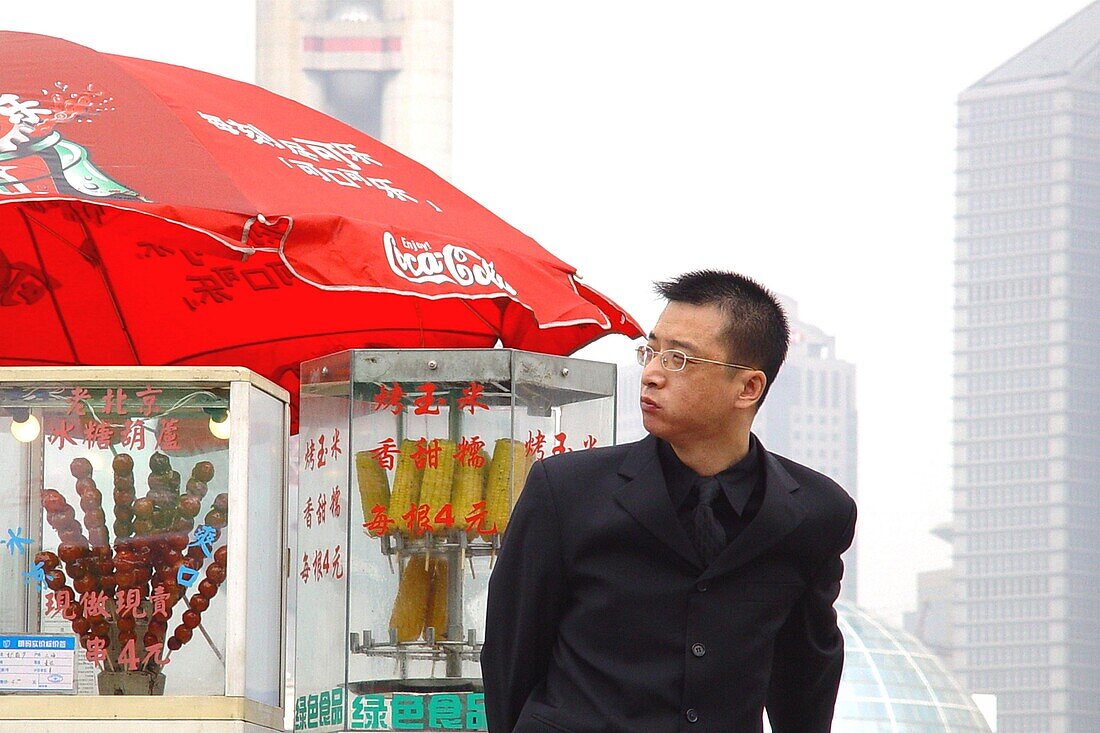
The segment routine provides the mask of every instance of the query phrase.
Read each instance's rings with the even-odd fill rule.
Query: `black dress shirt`
[[[723,527],[727,544],[733,540],[755,516],[763,501],[765,482],[765,471],[759,455],[758,442],[755,435],[750,434],[748,453],[739,461],[716,475],[722,490],[714,501],[713,508],[715,517]],[[669,444],[662,440],[658,440],[658,454],[673,508],[679,521],[689,536],[693,536],[693,514],[698,502],[698,492],[693,490],[693,484],[699,474],[683,463]]]

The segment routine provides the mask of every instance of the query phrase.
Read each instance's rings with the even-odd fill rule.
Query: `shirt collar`
[[[740,460],[716,475],[723,492],[732,508],[741,516],[756,484],[756,477],[762,469],[760,458],[759,442],[754,434],[750,433],[748,453]],[[699,475],[681,461],[672,448],[665,440],[657,439],[658,451],[673,507],[678,510],[689,497],[694,481]]]

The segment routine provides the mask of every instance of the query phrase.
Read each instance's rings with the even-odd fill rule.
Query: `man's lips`
[[[643,396],[640,400],[640,405],[642,410],[653,410],[660,409],[660,407],[655,401],[650,398]]]

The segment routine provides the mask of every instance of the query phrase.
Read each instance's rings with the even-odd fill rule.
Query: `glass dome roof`
[[[835,710],[832,733],[993,733],[974,703],[939,659],[910,634],[889,626],[849,603],[839,600],[835,605],[838,613],[838,622],[845,639],[845,664]],[[765,731],[771,730],[765,713]]]
[[[991,733],[991,729],[969,696],[940,660],[917,639],[904,631],[890,627],[849,603],[838,601],[836,605],[840,626],[845,638],[845,664],[834,717],[833,733]]]

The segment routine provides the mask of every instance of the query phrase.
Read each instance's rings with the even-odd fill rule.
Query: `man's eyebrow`
[[[691,353],[698,351],[698,347],[695,343],[678,339],[670,339],[668,342],[671,346],[685,351]],[[647,337],[649,341],[653,341],[657,339],[656,333],[651,331]]]

